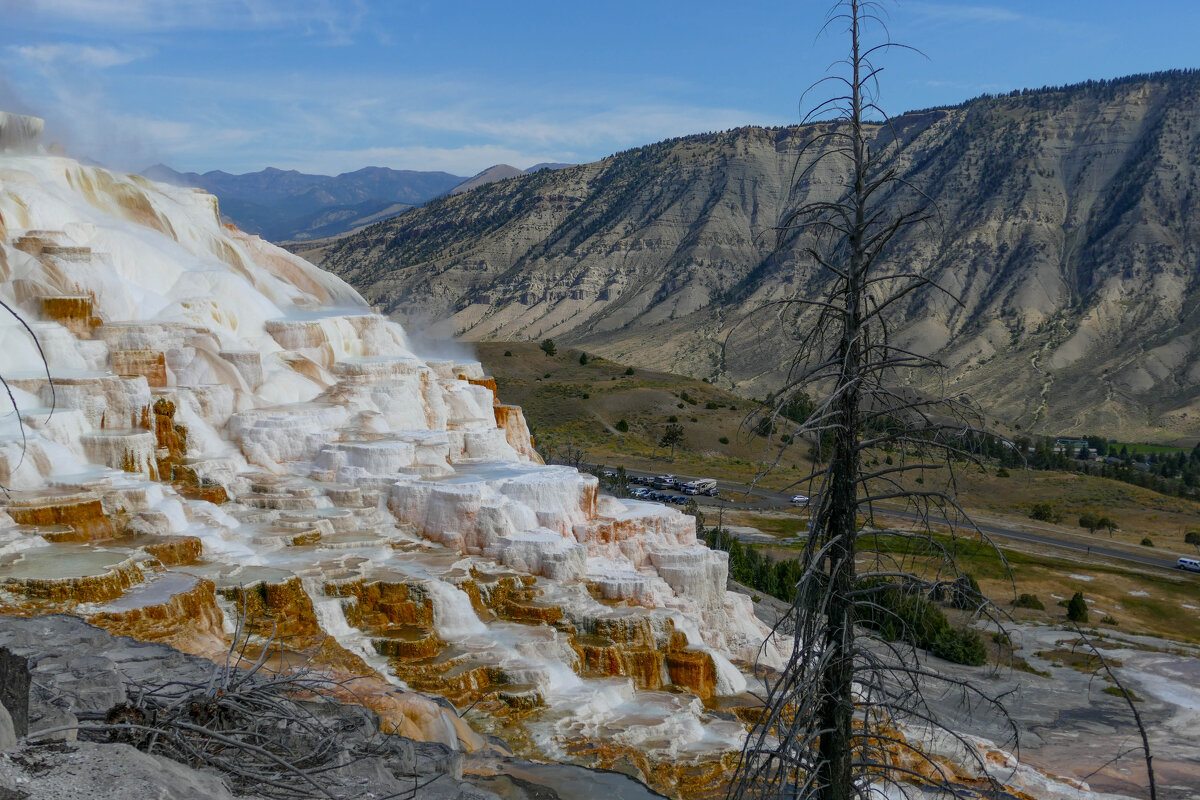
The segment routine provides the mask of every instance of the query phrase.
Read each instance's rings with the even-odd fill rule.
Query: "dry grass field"
[[[1031,544],[1003,541],[1000,553],[969,536],[953,541],[943,536],[942,545],[954,548],[963,570],[975,576],[984,592],[1005,613],[1018,621],[1061,625],[1066,621],[1065,603],[1076,591],[1083,592],[1089,609],[1088,628],[1154,636],[1177,641],[1200,643],[1200,581],[1191,576],[1087,557],[1070,551],[1042,548]],[[725,517],[728,524],[753,528],[776,540],[759,546],[775,559],[794,557],[800,545],[796,536],[805,526],[804,513],[789,510],[768,512],[732,512]],[[1014,606],[1014,602],[1020,594],[1035,594],[1045,607],[1042,611]],[[907,565],[929,566],[932,562],[925,556],[891,553]],[[883,551],[892,550],[883,536],[878,543]]]
[[[549,357],[534,343],[478,343],[478,356],[497,381],[501,400],[522,405],[539,445],[581,447],[588,462],[691,475],[705,475],[746,483],[761,473],[764,459],[780,460],[759,482],[763,487],[789,491],[811,468],[808,443],[800,442],[784,448],[777,435],[770,441],[751,432],[746,418],[754,403],[703,382],[668,373],[648,371],[589,356],[587,364],[580,364],[580,351],[563,348]],[[1185,530],[1200,529],[1200,504],[1111,480],[1070,473],[1012,470],[1010,477],[997,477],[997,469],[964,465],[954,475],[959,500],[980,522],[1053,531],[1059,534],[1140,549],[1148,536],[1162,557],[1195,554],[1183,541]],[[1200,641],[1200,596],[1195,579],[1101,561],[1081,562],[1065,551],[1038,552],[1031,546],[1005,542],[1005,554],[1013,571],[1011,581],[997,556],[983,548],[966,548],[961,556],[991,596],[1010,604],[1015,593],[1037,594],[1047,608],[1042,612],[1003,606],[1019,619],[1060,620],[1066,612],[1056,603],[1082,590],[1092,610],[1092,623],[1104,628],[1103,617],[1115,619],[1120,630]],[[778,539],[768,551],[786,558],[804,521],[801,514],[784,511],[729,517],[729,522],[753,527]],[[1084,510],[1111,516],[1120,526],[1111,539],[1106,531],[1090,534],[1076,523]],[[685,429],[673,461],[656,440],[672,420]],[[1030,505],[1048,501],[1063,513],[1063,521],[1056,525],[1029,519]],[[947,486],[945,470],[922,475],[922,489]]]

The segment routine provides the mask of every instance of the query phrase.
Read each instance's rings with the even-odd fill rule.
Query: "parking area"
[[[702,506],[722,506],[746,510],[758,510],[799,506],[792,495],[764,489],[750,488],[743,484],[707,477],[660,474],[625,468],[628,495],[638,499],[649,500],[682,506],[693,500]],[[609,466],[596,466],[605,482],[611,486],[618,478],[618,470]]]

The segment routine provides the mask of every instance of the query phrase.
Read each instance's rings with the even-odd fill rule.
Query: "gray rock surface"
[[[28,662],[30,682],[28,710],[30,736],[0,758],[0,800],[88,798],[189,800],[257,797],[252,786],[233,786],[227,776],[197,770],[124,744],[77,741],[74,729],[37,737],[38,732],[77,725],[78,717],[101,715],[127,698],[126,686],[207,680],[214,668],[213,662],[161,645],[115,636],[72,616],[51,615],[31,618],[0,616],[0,646]],[[495,794],[461,780],[462,756],[439,744],[416,742],[400,737],[376,737],[377,756],[353,759],[349,747],[376,735],[378,719],[374,712],[359,706],[307,703],[307,707],[337,728],[348,750],[344,766],[325,775],[335,797],[367,800],[419,787],[422,800],[494,800]],[[0,718],[0,750],[5,745],[4,720]]]
[[[13,749],[16,745],[18,740],[14,729],[12,717],[4,706],[0,704],[0,751],[7,751]]]
[[[0,704],[8,714],[15,736],[19,738],[27,735],[29,720],[29,700],[30,678],[27,660],[4,648],[0,648]]]
[[[47,746],[26,745],[0,757],[0,785],[31,800],[96,800],[101,797],[107,800],[233,800],[234,796],[219,776],[196,770],[162,757],[146,754],[126,744],[100,744],[79,742],[75,744]]]
[[[28,663],[28,715],[30,736],[23,740],[5,731],[5,717],[0,713],[0,752],[0,783],[0,800],[218,800],[259,797],[252,786],[237,786],[214,771],[197,770],[124,744],[77,740],[74,729],[39,737],[36,732],[75,726],[81,716],[85,723],[127,699],[127,687],[176,681],[203,682],[212,674],[213,662],[162,645],[114,636],[74,616],[51,615],[36,617],[0,617],[0,663]],[[512,757],[500,747],[466,757],[441,745],[392,736],[372,739],[380,755],[352,760],[327,775],[335,797],[369,800],[415,789],[418,800],[588,800],[599,796],[613,800],[647,800],[660,796],[626,775],[563,764],[540,764]],[[309,703],[304,707],[336,726],[347,745],[364,741],[378,731],[378,717],[366,707]],[[24,668],[10,670],[19,684]],[[0,684],[0,698],[10,699]]]

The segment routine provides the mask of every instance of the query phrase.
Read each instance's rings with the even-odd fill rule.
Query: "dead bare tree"
[[[307,662],[288,669],[285,653],[269,619],[253,626],[244,613],[239,613],[224,663],[214,664],[206,680],[179,677],[169,680],[126,684],[126,700],[101,713],[77,713],[77,724],[40,731],[27,738],[33,744],[65,731],[76,731],[80,739],[105,743],[122,743],[196,767],[210,768],[227,777],[235,790],[265,797],[345,799],[364,796],[360,786],[348,791],[345,778],[365,758],[401,762],[399,738],[378,732],[367,714],[359,714],[343,703],[356,697],[346,681],[336,681],[312,670]],[[398,791],[369,795],[380,800],[412,800],[439,775],[394,775],[397,784],[413,783]],[[250,630],[264,625],[272,631],[266,638],[256,637]],[[268,667],[273,655],[282,666],[274,670]]]
[[[1146,727],[1136,705],[1137,699],[1125,686],[1095,643],[1087,636],[1079,625],[1075,624],[1072,629],[1080,637],[1076,646],[1083,645],[1099,663],[1093,674],[1098,676],[1102,673],[1112,682],[1129,709],[1141,741],[1140,749],[1146,765],[1149,800],[1157,800],[1157,785],[1153,765],[1153,756]],[[1109,763],[1117,760],[1128,754],[1129,750],[1117,753]]]
[[[47,358],[39,339],[30,324],[9,304],[0,299],[0,307],[10,315],[26,331],[36,348],[46,375],[47,383],[51,393],[50,408],[46,419],[48,423],[56,407],[56,389]],[[21,458],[18,462],[17,468],[23,463],[27,445],[27,439],[24,419],[22,417],[17,400],[8,381],[4,376],[0,374],[0,384],[12,406],[12,413],[16,414],[18,426],[21,436]],[[0,490],[7,494],[9,489],[5,486],[0,485]]]
[[[778,250],[799,249],[826,278],[821,295],[784,299],[763,308],[796,307],[806,328],[785,383],[760,413],[771,424],[808,388],[817,396],[797,432],[828,444],[828,453],[803,480],[813,499],[810,532],[800,557],[802,570],[791,608],[773,634],[791,644],[784,670],[765,680],[764,712],[749,736],[729,796],[840,799],[879,796],[889,783],[903,792],[914,783],[952,792],[953,777],[927,751],[924,740],[935,734],[950,738],[987,775],[987,767],[967,739],[939,722],[937,698],[953,692],[960,703],[986,705],[1006,720],[1014,742],[1016,733],[1000,702],[971,681],[949,678],[930,667],[918,644],[929,608],[950,593],[969,619],[987,618],[1000,625],[1004,616],[977,591],[957,563],[964,540],[992,546],[955,501],[954,463],[975,461],[985,419],[967,396],[943,392],[929,397],[897,388],[901,372],[941,368],[935,359],[896,344],[889,335],[889,315],[916,291],[945,291],[911,266],[888,261],[889,242],[914,226],[937,226],[936,211],[923,193],[899,174],[894,156],[902,142],[875,101],[879,71],[871,59],[897,44],[888,40],[878,4],[869,0],[839,0],[830,13],[824,28],[844,25],[850,44],[843,71],[813,85],[838,85],[835,96],[817,105],[805,119],[812,133],[798,159],[793,186],[827,160],[840,160],[848,179],[839,197],[802,201],[778,224]],[[918,528],[903,531],[874,523],[881,504],[899,504],[916,513]],[[977,631],[962,629],[963,641],[983,651]],[[881,44],[864,45],[867,27],[883,32]],[[924,487],[931,473],[945,485]]]

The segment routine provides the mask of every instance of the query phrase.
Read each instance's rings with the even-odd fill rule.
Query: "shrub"
[[[1149,537],[1144,537],[1141,541],[1141,545],[1148,547],[1155,547],[1153,540]]]
[[[512,351],[508,350],[507,350],[503,353],[504,357],[512,357],[513,355]]]
[[[709,401],[705,403],[705,408],[709,410],[713,410],[718,409],[722,407],[721,405],[713,401]]]
[[[668,417],[668,422],[673,423],[674,423],[678,422],[678,418],[676,415],[672,415]]]
[[[694,417],[690,417],[690,421],[693,423],[698,423],[698,418]]]
[[[1007,478],[1011,476],[1009,472],[1005,467],[1000,467],[996,473],[996,477],[1003,478]]]
[[[1014,603],[1014,607],[1035,610],[1045,610],[1045,606],[1035,594],[1024,593],[1019,595]]]
[[[582,399],[590,399],[590,393],[584,393],[581,395]]]
[[[1114,617],[1110,615],[1107,615],[1101,618],[1101,623],[1111,625],[1118,625],[1119,621]]]
[[[625,419],[621,419],[614,425],[615,429],[623,433],[629,432],[629,424]]]
[[[698,402],[685,391],[682,391],[679,396],[684,402],[694,405]]]
[[[722,444],[724,445],[728,445],[730,441],[728,437],[726,436],[721,436],[718,441]]]
[[[950,585],[950,602],[953,607],[963,610],[976,610],[984,601],[983,595],[977,581],[971,573],[965,573]]]
[[[929,650],[935,655],[953,663],[975,666],[981,666],[987,662],[987,649],[979,633],[973,629],[963,627],[956,629],[948,627],[938,632]]]
[[[676,405],[677,408],[682,409],[686,406],[683,405],[685,404],[681,402]]]
[[[548,357],[556,355],[556,346],[552,339],[547,338],[541,342],[540,348]]]
[[[1052,503],[1046,502],[1033,503],[1030,509],[1029,516],[1035,520],[1056,523],[1061,522],[1063,518],[1062,512],[1057,509]]]
[[[624,373],[627,376],[631,376],[635,374],[635,371],[633,367],[627,367],[627,368]]]
[[[861,582],[860,589],[867,592],[857,610],[859,621],[889,641],[901,639],[926,650],[943,659],[957,663],[976,666],[986,663],[986,647],[980,634],[973,629],[952,627],[944,612],[925,595],[903,590],[887,581],[872,579]]]
[[[1079,623],[1087,623],[1089,618],[1087,606],[1082,592],[1076,592],[1067,604],[1067,618],[1071,621]]]
[[[579,359],[579,365],[586,365],[588,362],[588,357],[585,353],[581,353]]]

